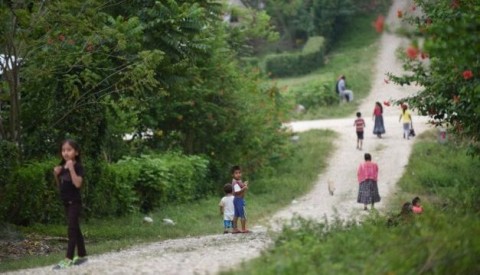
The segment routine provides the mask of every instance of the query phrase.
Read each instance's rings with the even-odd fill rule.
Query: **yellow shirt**
[[[410,123],[411,121],[411,113],[408,109],[406,110],[404,111],[406,112],[402,112],[401,117],[401,122],[406,123]]]

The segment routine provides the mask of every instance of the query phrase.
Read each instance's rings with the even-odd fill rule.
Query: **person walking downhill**
[[[68,243],[67,247],[66,258],[57,264],[53,269],[62,269],[67,268],[75,264],[83,263],[87,260],[84,240],[79,223],[79,219],[82,208],[80,189],[82,186],[84,174],[84,169],[81,161],[79,144],[72,140],[68,139],[62,142],[61,153],[62,159],[59,165],[54,167],[54,175],[56,183],[60,191],[60,196],[65,209],[65,213],[68,224]],[[74,257],[75,248],[77,248],[77,257]]]
[[[358,168],[357,172],[357,176],[359,185],[359,190],[357,200],[357,202],[364,205],[364,210],[368,210],[367,206],[370,204],[372,209],[374,208],[374,204],[380,201],[380,197],[377,184],[378,176],[378,165],[372,161],[371,155],[365,152],[364,157],[365,162],[361,163]]]
[[[383,108],[380,102],[376,101],[375,106],[373,113],[374,126],[373,130],[373,134],[377,135],[378,138],[380,138],[383,136],[380,136],[386,132],[385,130],[383,116]]]
[[[402,122],[403,126],[403,138],[408,140],[410,135],[410,128],[413,122],[412,123],[412,118],[411,113],[408,109],[408,106],[405,104],[404,104],[401,105],[402,111],[399,118],[399,122]]]

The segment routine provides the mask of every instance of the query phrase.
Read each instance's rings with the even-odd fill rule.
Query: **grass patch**
[[[392,211],[396,214],[404,201],[409,201],[415,196],[421,196],[424,213],[402,219],[397,226],[387,226],[387,219],[391,214],[386,216],[373,212],[361,225],[353,222],[346,224],[340,222],[322,223],[299,219],[300,227],[295,229],[285,228],[273,247],[261,257],[243,265],[239,270],[227,272],[227,274],[386,274],[478,274],[480,270],[480,238],[477,237],[480,224],[480,179],[476,174],[480,167],[480,161],[467,156],[465,148],[453,142],[443,145],[436,142],[435,131],[419,136],[420,141],[416,143],[404,176],[400,180],[400,194],[391,200]]]
[[[349,116],[357,110],[361,100],[368,95],[372,86],[372,81],[373,69],[379,47],[378,46],[379,35],[374,30],[371,24],[375,19],[376,15],[361,15],[352,19],[345,31],[340,38],[333,46],[331,51],[326,58],[326,64],[321,68],[307,75],[296,77],[276,79],[272,80],[280,87],[286,87],[285,94],[288,100],[294,104],[295,93],[303,89],[308,89],[312,83],[323,83],[329,85],[331,94],[335,94],[335,84],[339,75],[344,74],[347,79],[347,85],[354,93],[354,101],[348,104],[333,105],[310,109],[306,112],[302,114],[292,114],[292,119],[303,120],[311,119],[334,118]]]
[[[138,244],[168,239],[209,234],[218,234],[223,232],[223,221],[218,209],[219,196],[187,204],[172,205],[161,209],[149,215],[155,221],[151,224],[143,223],[143,215],[137,213],[124,218],[98,220],[94,219],[81,223],[82,230],[86,238],[86,244],[87,250],[90,255],[119,250]],[[315,130],[300,134],[299,141],[291,144],[288,153],[277,167],[265,171],[255,179],[249,179],[250,188],[246,198],[248,204],[249,218],[249,224],[260,224],[264,219],[268,219],[276,210],[289,204],[292,199],[308,192],[316,181],[319,172],[326,168],[326,161],[333,149],[331,145],[335,135],[332,131]],[[55,253],[51,253],[47,256],[28,256],[17,260],[7,259],[1,259],[0,272],[55,264],[64,257],[65,249]],[[22,234],[26,236],[33,233],[43,236],[53,236],[66,237],[66,225],[35,225],[27,228],[20,228]],[[161,223],[165,217],[175,221],[177,225],[171,226]],[[8,231],[4,235],[17,235],[10,226]]]

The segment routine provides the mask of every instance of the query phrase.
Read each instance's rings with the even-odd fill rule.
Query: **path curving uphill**
[[[401,64],[396,60],[395,51],[400,46],[406,46],[406,41],[392,34],[383,33],[380,42],[380,48],[376,66],[372,71],[374,75],[371,93],[362,103],[359,108],[366,121],[365,137],[363,151],[355,150],[356,137],[353,125],[354,118],[292,122],[290,126],[296,133],[313,129],[331,129],[339,134],[335,143],[336,149],[330,158],[324,173],[320,174],[317,182],[310,193],[297,199],[297,203],[284,208],[274,215],[274,220],[287,220],[296,215],[321,221],[325,217],[331,217],[336,214],[343,218],[355,217],[366,214],[362,206],[356,203],[358,187],[356,180],[356,170],[359,163],[363,161],[363,154],[368,151],[379,165],[379,189],[382,201],[376,205],[378,209],[384,207],[386,199],[392,193],[408,162],[414,140],[403,140],[402,135],[402,127],[398,120],[400,112],[398,107],[384,107],[384,119],[387,132],[381,140],[372,134],[373,124],[371,117],[375,102],[401,98],[416,92],[414,87],[402,87],[385,83],[385,72],[401,73]],[[51,266],[17,271],[8,274],[50,274],[54,273],[69,274],[213,274],[256,257],[272,242],[265,228],[255,226],[253,234],[216,235],[170,240],[137,246],[121,251],[91,256],[86,264],[65,270],[52,272]],[[395,12],[411,5],[410,0],[394,0],[385,22],[391,26],[397,21]],[[426,117],[413,116],[415,129],[418,135],[428,129]],[[336,189],[333,196],[328,193],[328,181],[333,182]]]

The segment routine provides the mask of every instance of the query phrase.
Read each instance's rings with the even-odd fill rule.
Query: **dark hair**
[[[412,205],[415,205],[420,202],[420,198],[419,197],[415,197],[412,201]]]
[[[405,202],[402,206],[401,213],[399,214],[410,214],[412,211],[411,206],[412,206],[410,202]]]
[[[225,193],[225,194],[229,194],[233,192],[233,188],[231,184],[229,183],[228,183],[224,185],[223,189]]]
[[[371,159],[372,159],[370,154],[369,153],[365,153],[364,156],[365,161],[371,161]]]
[[[380,102],[377,101],[376,104],[380,109],[381,113],[382,115],[383,113],[383,107]]]
[[[408,109],[408,105],[404,103],[401,104],[402,112],[404,114],[406,113],[404,112]]]
[[[60,153],[62,150],[62,148],[64,144],[69,144],[78,154],[75,159],[77,163],[78,162],[81,163],[80,151],[80,147],[78,143],[72,139],[66,139],[62,141],[60,147]],[[60,165],[63,165],[67,162],[62,158]]]
[[[238,165],[234,165],[231,169],[231,174],[233,175],[235,171],[241,170],[241,167]]]
[[[361,117],[361,112],[357,112],[356,115],[357,117]]]

